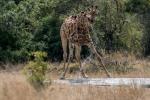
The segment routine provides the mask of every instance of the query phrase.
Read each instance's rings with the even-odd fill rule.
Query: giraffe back
[[[67,18],[66,18],[61,27],[60,34],[63,34],[67,40],[68,39],[70,38],[68,37],[72,36],[70,35],[77,32],[77,21],[76,17],[72,16],[71,16]]]

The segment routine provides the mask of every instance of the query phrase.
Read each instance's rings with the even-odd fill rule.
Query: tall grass
[[[16,72],[12,73],[2,72],[4,73],[0,73],[0,100],[149,100],[150,98],[150,90],[145,88],[138,88],[133,86],[131,87],[103,87],[85,86],[77,86],[59,85],[53,84],[46,88],[40,91],[36,91],[26,80],[25,77],[20,74]]]

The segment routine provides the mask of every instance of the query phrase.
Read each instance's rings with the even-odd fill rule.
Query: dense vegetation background
[[[143,56],[148,56],[150,53],[150,33],[149,35],[150,29],[150,0],[0,0],[0,8],[1,6],[0,13],[0,61],[5,62],[21,62],[28,61],[30,53],[34,51],[44,51],[48,53],[48,57],[54,61],[62,59],[62,50],[59,32],[60,27],[63,21],[66,17],[70,15],[74,15],[81,11],[86,9],[90,6],[96,4],[99,8],[99,13],[96,19],[94,26],[93,25],[94,30],[92,34],[95,41],[98,47],[107,51],[125,51],[132,52],[136,54],[143,54]]]

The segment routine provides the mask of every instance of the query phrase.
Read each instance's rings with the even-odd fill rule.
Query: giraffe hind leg
[[[61,79],[65,79],[64,78],[67,72],[70,62],[70,61],[73,57],[73,52],[74,48],[72,44],[70,42],[69,45],[69,55],[68,59],[67,64],[64,69],[64,71]]]
[[[65,74],[64,73],[66,68],[67,54],[67,39],[63,36],[63,32],[61,35],[62,46],[63,50],[63,60],[64,62],[63,67],[63,71],[60,77],[60,79],[65,79]]]

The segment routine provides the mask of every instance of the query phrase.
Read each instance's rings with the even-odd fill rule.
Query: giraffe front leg
[[[108,77],[111,77],[111,75],[106,68],[102,61],[101,57],[98,53],[93,43],[91,43],[87,46],[91,49],[92,53],[94,53],[95,54],[99,62],[100,64],[101,62],[101,64],[104,69],[104,70]]]
[[[81,55],[80,57],[81,50],[81,46],[77,45],[75,47],[75,53],[76,59],[79,64],[80,73],[83,78],[88,78],[88,76],[84,73],[81,62]]]

